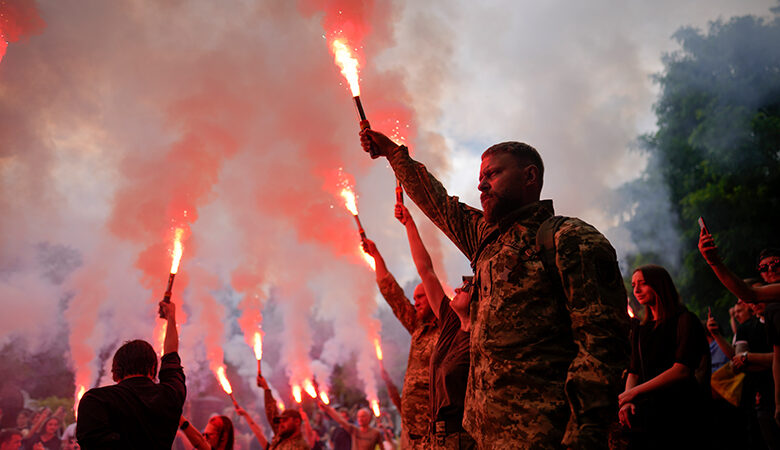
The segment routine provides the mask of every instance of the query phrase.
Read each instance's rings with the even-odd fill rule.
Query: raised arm
[[[630,352],[628,339],[629,331],[629,320],[626,309],[627,296],[619,269],[615,251],[603,235],[594,228],[578,219],[569,219],[562,224],[555,236],[556,246],[556,264],[565,296],[574,341],[579,349],[568,369],[565,390],[572,414],[564,436],[563,445],[586,448],[605,446],[607,435],[606,424],[613,419],[618,411],[617,399],[622,372],[628,365]]]
[[[303,435],[305,440],[309,447],[313,447],[317,439],[317,435],[311,426],[308,416],[303,408],[299,408],[299,412],[302,416],[303,428]]]
[[[434,270],[432,260],[420,236],[419,232],[413,219],[407,208],[402,204],[396,204],[395,209],[395,216],[405,227],[414,263],[419,274],[430,306],[437,318],[439,318],[441,301],[445,298],[445,292]]]
[[[446,190],[436,178],[432,176],[424,166],[409,157],[408,149],[404,146],[399,146],[381,133],[368,129],[361,131],[361,144],[366,151],[372,144],[381,156],[386,156],[407,194],[431,221],[447,235],[469,260],[474,259],[481,237],[487,234],[489,226],[485,222],[481,211],[459,202],[458,198],[449,196]]]
[[[348,422],[334,409],[320,400],[316,399],[317,404],[321,410],[333,419],[337,423],[343,428],[348,431],[353,431],[356,427]]]
[[[237,414],[243,417],[254,434],[257,439],[259,444],[262,449],[265,449],[268,443],[268,441],[262,429],[243,408],[237,406],[236,410]]]
[[[751,303],[780,301],[780,283],[777,283],[764,286],[754,287],[747,285],[744,281],[725,266],[718,253],[713,237],[702,229],[700,236],[698,245],[700,252],[722,284],[733,294],[744,301]]]
[[[389,375],[384,367],[383,363],[380,359],[380,370],[381,376],[385,383],[391,400],[394,405],[398,411],[401,411],[401,396],[397,387],[390,378]]]
[[[733,359],[735,352],[733,345],[727,341],[720,331],[720,328],[711,313],[708,313],[707,328],[719,347],[724,354],[728,359]]]
[[[198,450],[212,450],[209,444],[203,435],[182,416],[181,415],[179,422],[180,430],[182,425],[186,422],[188,424],[187,427],[182,430],[187,439],[193,447]]]
[[[264,404],[267,420],[272,429],[273,433],[277,433],[278,424],[274,422],[274,419],[279,416],[278,408],[272,392],[263,376],[259,375],[257,377],[257,385],[263,389],[264,389]]]
[[[161,301],[159,305],[163,317],[166,321],[166,333],[163,345],[163,354],[178,352],[178,347],[179,343],[175,315],[176,309],[174,303]]]
[[[390,272],[386,268],[384,261],[374,242],[367,238],[364,243],[366,252],[374,258],[377,264],[377,284],[381,293],[397,318],[410,334],[416,329],[417,323],[415,309],[411,302],[407,299],[401,287]]]

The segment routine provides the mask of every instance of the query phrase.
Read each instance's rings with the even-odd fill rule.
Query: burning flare
[[[325,404],[328,405],[330,402],[329,398],[326,392],[322,391],[321,391],[319,396],[321,401]]]
[[[255,332],[254,337],[254,346],[253,346],[256,359],[259,361],[262,359],[262,336],[260,332],[258,331],[259,332]]]
[[[374,257],[367,253],[363,247],[362,243],[359,247],[361,254],[362,257],[369,266],[374,271],[376,271],[376,262],[374,258]]]
[[[351,187],[348,186],[343,188],[340,194],[342,198],[343,198],[345,202],[345,206],[354,216],[358,216],[358,211],[356,203],[356,197]]]
[[[280,411],[284,411],[285,410],[285,406],[283,402],[281,400],[277,400],[277,406]]]
[[[630,304],[630,298],[628,299],[627,308],[627,312],[630,318],[634,318],[635,316],[635,314]]]
[[[380,411],[379,404],[378,400],[371,400],[370,402],[371,408],[375,416],[376,417],[380,417]]]
[[[78,407],[81,399],[85,393],[86,391],[86,387],[82,385],[80,385],[76,392],[75,396],[74,409],[74,416],[77,417],[78,413]]]
[[[174,247],[172,253],[173,258],[170,273],[175,274],[177,273],[183,250],[182,243],[182,237],[184,232],[184,228],[176,228],[175,232],[174,243]]]
[[[340,68],[342,74],[346,79],[350,87],[353,97],[356,97],[360,95],[358,67],[359,69],[359,63],[353,52],[348,47],[345,40],[341,38],[334,40],[331,44],[331,50],[334,54],[335,62]]]
[[[383,360],[383,355],[382,350],[380,344],[380,342],[378,338],[377,337],[374,341],[375,348],[377,357],[379,361]]]
[[[304,389],[311,398],[316,399],[317,397],[317,391],[311,380],[305,378],[304,383]]]
[[[221,366],[217,368],[216,374],[220,384],[222,388],[228,395],[232,395],[232,388],[226,376],[225,371],[225,366]]]
[[[302,391],[300,386],[296,384],[292,386],[292,393],[296,403],[300,404],[302,401]]]

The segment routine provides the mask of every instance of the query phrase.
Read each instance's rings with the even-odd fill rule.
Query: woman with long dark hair
[[[662,267],[655,265],[645,265],[636,269],[632,276],[633,293],[639,303],[645,307],[645,318],[641,323],[635,322],[631,332],[632,353],[625,391],[619,395],[619,420],[629,431],[630,448],[694,448],[704,443],[705,403],[709,397],[709,352],[705,332],[700,320],[683,305],[669,273]]]
[[[180,428],[196,450],[233,450],[234,442],[234,428],[231,420],[226,415],[211,416],[202,434],[190,424],[183,416],[180,419]]]

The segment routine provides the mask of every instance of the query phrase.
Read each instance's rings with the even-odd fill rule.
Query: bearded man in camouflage
[[[625,290],[612,245],[595,228],[576,218],[562,218],[551,232],[554,256],[551,265],[536,242],[537,229],[554,215],[552,200],[540,201],[544,167],[538,152],[527,144],[508,142],[495,145],[483,152],[479,180],[483,212],[448,196],[446,190],[421,164],[411,159],[405,146],[399,146],[381,133],[366,129],[361,134],[361,145],[375,157],[385,155],[409,196],[470,260],[475,274],[475,288],[471,306],[471,362],[465,404],[464,427],[481,448],[607,448],[607,429],[617,412],[617,398],[622,370],[628,366],[628,321]]]

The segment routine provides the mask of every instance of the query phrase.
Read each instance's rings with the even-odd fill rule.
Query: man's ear
[[[539,169],[536,165],[530,164],[523,169],[525,173],[526,179],[526,186],[540,186],[540,174]]]

